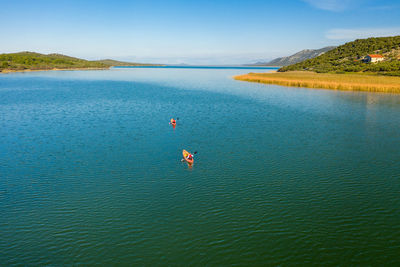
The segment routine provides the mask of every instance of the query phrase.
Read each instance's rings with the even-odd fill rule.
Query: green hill
[[[38,53],[32,52],[22,52],[18,53],[0,54],[0,70],[38,70],[61,69],[88,68],[107,68],[110,66],[103,63],[94,61],[90,61],[58,54],[50,54],[46,55]]]
[[[109,59],[105,60],[91,61],[58,54],[48,54],[48,55],[32,52],[21,52],[17,53],[0,54],[0,72],[5,71],[41,70],[62,69],[101,69],[108,68],[112,66],[146,66],[152,64],[147,64],[124,62]]]
[[[278,70],[280,72],[300,70],[312,71],[320,73],[342,73],[355,72],[374,73],[384,75],[391,75],[400,76],[400,36],[395,36],[393,37],[385,37],[362,39],[356,40],[337,47],[315,58],[306,60],[295,64],[283,67]],[[373,63],[367,63],[362,59],[369,54],[379,54],[384,56],[384,61]]]

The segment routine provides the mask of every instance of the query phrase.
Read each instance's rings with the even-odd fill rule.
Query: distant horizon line
[[[257,61],[251,64],[249,59],[246,63],[212,63],[208,64],[196,63],[187,63],[183,62],[177,63],[166,63],[151,61],[143,60],[145,61],[130,59],[120,59],[124,57],[119,56],[113,57],[108,56],[101,58],[91,59],[87,57],[73,56],[67,54],[69,53],[55,52],[51,52],[49,53],[32,51],[26,50],[21,51],[17,52],[0,53],[0,55],[27,53],[37,54],[46,56],[57,55],[79,59],[83,60],[92,61],[104,61],[108,60],[136,64],[158,65],[167,66],[188,66],[197,67],[195,66],[203,67],[201,66],[208,67],[236,67],[234,66],[241,67],[283,67],[279,65],[272,65],[270,66],[259,64],[264,60],[260,59],[251,61]],[[272,60],[270,59],[265,59],[266,64]]]
[[[162,64],[162,63],[159,65],[137,66],[113,66],[113,68],[160,68],[167,67],[188,68],[193,68],[200,67],[198,68],[204,67],[227,68],[231,67],[244,68],[259,68],[268,69],[279,68],[283,66],[265,66],[261,65],[241,64]]]

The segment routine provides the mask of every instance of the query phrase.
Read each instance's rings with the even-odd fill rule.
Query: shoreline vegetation
[[[108,59],[91,61],[63,55],[59,54],[50,54],[46,55],[33,52],[21,52],[19,53],[0,54],[0,73],[26,72],[37,71],[47,71],[51,70],[55,71],[62,70],[104,70],[116,66],[163,66],[159,64],[150,64],[126,62],[119,61]]]
[[[85,70],[105,70],[110,68],[111,67],[97,68],[90,67],[92,68],[57,68],[39,69],[24,69],[20,70],[6,69],[0,70],[0,74],[14,73],[19,72],[30,72],[49,71],[66,71]]]
[[[314,58],[308,59],[295,64],[281,67],[276,73],[251,73],[233,77],[237,80],[287,86],[325,89],[355,91],[379,92],[390,93],[400,93],[400,36],[395,36],[391,37],[384,37],[361,39],[356,40],[337,47],[322,54]]]
[[[363,91],[372,92],[395,93],[400,93],[400,77],[394,76],[385,76],[374,74],[349,73],[345,74],[323,73],[318,73],[307,71],[289,71],[287,72],[257,73],[251,73],[242,75],[234,76],[235,81],[236,80],[261,83],[295,87],[302,87],[320,89],[342,90],[347,91]]]
[[[400,76],[400,36],[395,36],[393,37],[385,37],[361,39],[346,43],[331,50],[317,57],[300,62],[292,65],[284,66],[278,70],[278,72],[295,71],[310,71],[320,73],[335,73],[340,74],[353,73],[357,74],[358,73],[375,74],[389,76]],[[379,57],[379,60],[373,60],[370,56]]]

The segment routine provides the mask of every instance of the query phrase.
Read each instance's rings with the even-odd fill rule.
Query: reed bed
[[[385,76],[361,74],[343,74],[317,73],[305,71],[293,71],[291,72],[256,73],[250,73],[248,74],[235,76],[234,79],[244,81],[280,85],[284,86],[301,87],[338,90],[357,91],[379,92],[392,93],[400,93],[400,77]]]

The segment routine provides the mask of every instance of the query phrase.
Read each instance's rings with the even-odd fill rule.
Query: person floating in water
[[[185,150],[182,151],[183,157],[182,161],[181,159],[182,162],[185,161],[189,163],[190,164],[192,164],[194,161],[194,154],[195,154],[198,152],[196,151],[192,154]]]
[[[170,124],[172,125],[176,125],[176,120],[173,118],[170,119]]]

